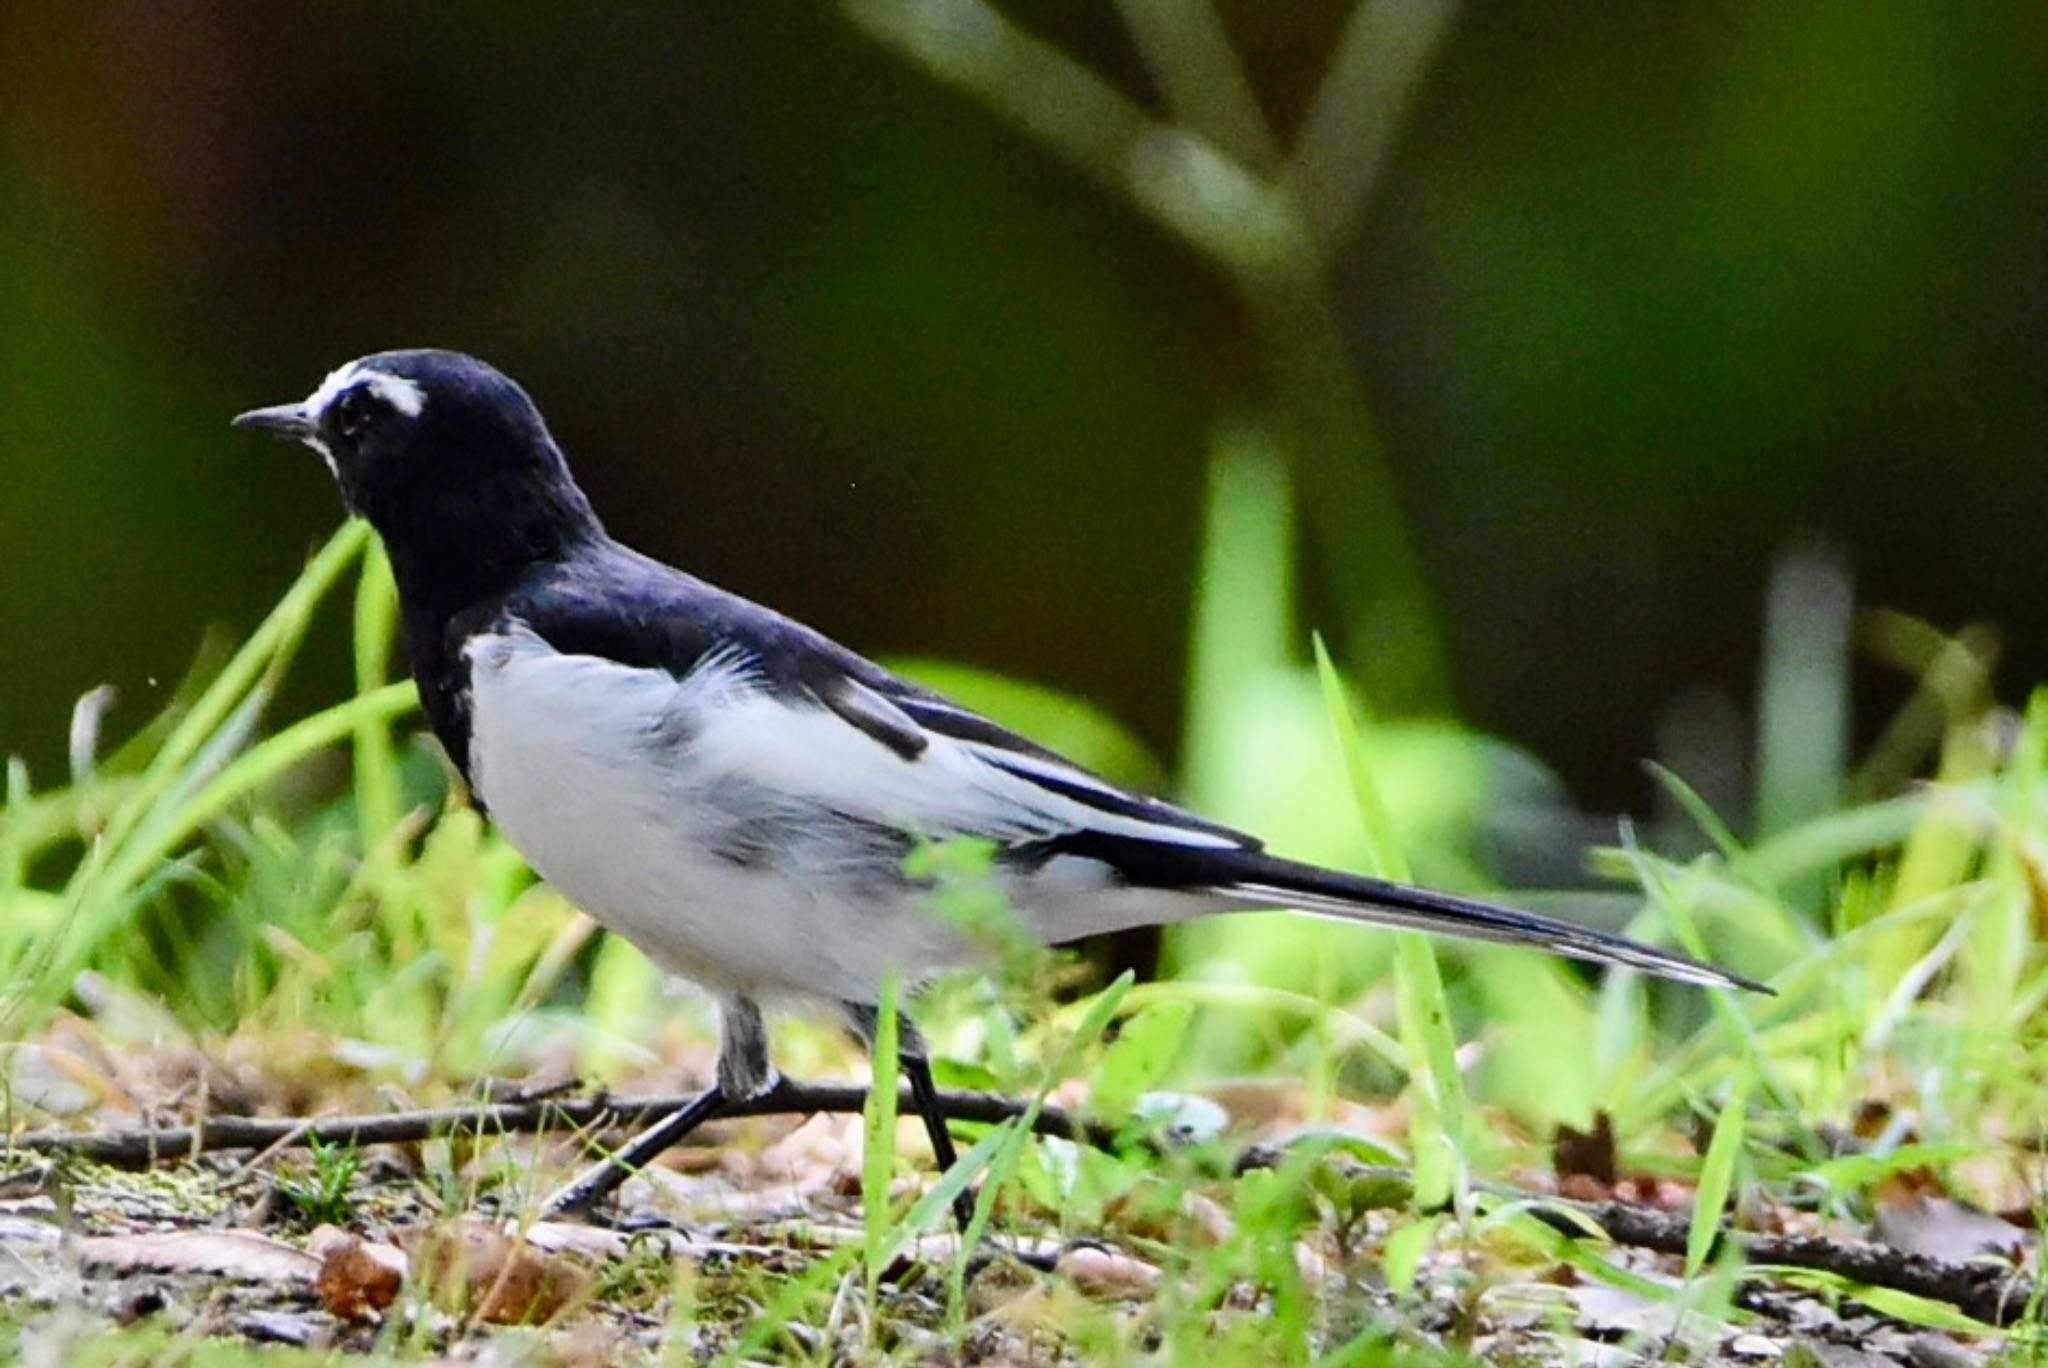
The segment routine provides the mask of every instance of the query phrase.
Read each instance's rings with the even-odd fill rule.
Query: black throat
[[[390,556],[399,594],[404,641],[425,714],[449,756],[475,792],[470,767],[470,680],[463,648],[471,636],[496,628],[515,595],[571,558],[605,543],[605,532],[579,489],[570,481],[486,480],[436,499],[410,499],[393,507],[364,509]]]

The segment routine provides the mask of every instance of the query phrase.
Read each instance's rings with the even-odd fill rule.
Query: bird
[[[551,1213],[588,1213],[630,1173],[722,1109],[777,1087],[763,1008],[834,1013],[873,1049],[890,976],[908,988],[983,960],[987,942],[932,909],[933,879],[906,866],[925,843],[965,838],[987,843],[994,882],[1029,935],[1046,944],[1223,913],[1278,907],[1355,923],[1520,945],[1699,985],[1762,989],[1745,977],[1670,950],[1527,911],[1282,858],[1254,836],[1111,781],[777,612],[629,548],[608,534],[527,391],[491,365],[455,350],[409,349],[368,354],[332,370],[304,401],[242,412],[232,425],[299,443],[323,458],[348,513],[367,520],[385,547],[397,586],[402,636],[425,717],[479,807],[544,880],[667,972],[697,982],[719,1005],[716,1077],[701,1093],[549,1200]],[[900,1016],[899,1062],[942,1170],[957,1162],[923,1038]]]

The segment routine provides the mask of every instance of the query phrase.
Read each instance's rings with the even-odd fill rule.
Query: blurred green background
[[[304,394],[337,362],[382,347],[442,344],[482,354],[529,386],[618,536],[878,653],[962,661],[1094,699],[1171,763],[1178,748],[1211,453],[1273,426],[1313,528],[1281,639],[1303,657],[1315,626],[1353,677],[1399,711],[1451,714],[1540,758],[1590,808],[1644,808],[1652,790],[1637,764],[1699,716],[1734,736],[1751,704],[1771,564],[1788,547],[1821,544],[1853,572],[1856,596],[1952,627],[1981,618],[2005,630],[2010,681],[2048,678],[2048,612],[2035,530],[2048,495],[2048,6],[1917,0],[1880,4],[1391,4],[1389,26],[1422,30],[1413,96],[1354,223],[1263,296],[1142,199],[1059,148],[1057,88],[1020,113],[972,87],[1030,71],[1028,33],[1163,124],[1186,121],[1147,35],[1172,49],[1175,4],[1007,3],[1000,33],[970,4],[559,6],[239,3],[184,7],[8,0],[0,18],[0,742],[57,778],[70,700],[104,680],[123,691],[114,729],[154,712],[210,624],[246,631],[339,517],[320,465],[229,433],[229,414]],[[1217,10],[1258,119],[1212,104],[1206,134],[1254,169],[1316,122],[1316,90],[1348,36],[1349,3],[1238,0]],[[348,687],[344,631],[332,625],[294,687],[323,700]],[[1859,685],[1881,702],[1904,692],[1900,677],[1866,666]],[[1408,562],[1428,595],[1373,599]],[[1190,203],[1234,183],[1193,174]]]

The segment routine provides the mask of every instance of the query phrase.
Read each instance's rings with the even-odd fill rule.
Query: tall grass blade
[[[872,1082],[864,1111],[864,1137],[861,1179],[867,1292],[871,1309],[887,1265],[888,1237],[891,1224],[890,1189],[895,1167],[900,1071],[900,1030],[898,982],[893,970],[884,979],[877,1009],[877,1025],[872,1047]]]
[[[1134,983],[1134,974],[1127,969],[1091,1000],[1080,1023],[1052,1061],[1024,1114],[991,1133],[913,1207],[911,1217],[900,1225],[894,1248],[928,1223],[986,1162],[988,1173],[949,1277],[950,1305],[961,1307],[968,1261],[978,1249],[1001,1190],[1008,1183],[1053,1089],[1076,1070],[1082,1053],[1105,1033]],[[985,1160],[975,1161],[986,1150]]]
[[[232,763],[229,759],[244,745],[311,620],[313,610],[369,542],[368,526],[352,520],[337,531],[312,559],[276,605],[176,723],[110,812],[64,887],[62,924],[34,950],[23,970],[29,989],[11,1000],[0,1032],[18,1034],[63,996],[77,972],[101,946],[118,942],[121,926],[138,912],[142,888],[178,846],[231,800],[299,757],[332,742],[335,718],[352,726],[360,712],[409,707],[411,689],[315,715],[258,748],[264,755],[252,765],[253,752]]]
[[[1737,1069],[1722,1110],[1717,1119],[1702,1166],[1688,1231],[1685,1267],[1688,1281],[1698,1275],[1715,1247],[1733,1187],[1746,1129],[1747,1098],[1755,1076],[1753,1066],[1746,1059]]]
[[[386,718],[364,717],[354,732],[353,772],[359,836],[364,856],[386,849],[384,838],[399,822],[402,808],[401,784],[391,732]],[[353,653],[357,694],[372,693],[387,682],[398,612],[396,588],[389,562],[380,544],[372,542],[362,558],[353,611]]]
[[[1399,1014],[1415,1102],[1411,1127],[1417,1204],[1427,1211],[1464,1195],[1464,1091],[1456,1060],[1456,1043],[1434,949],[1426,935],[1397,931],[1396,971]],[[1353,789],[1375,875],[1403,882],[1413,879],[1372,771],[1359,719],[1321,637],[1314,642],[1319,678]]]
[[[173,728],[144,771],[143,783],[110,818],[101,836],[105,846],[117,846],[132,827],[141,821],[234,711],[266,678],[273,681],[282,661],[288,659],[310,622],[312,611],[372,539],[368,524],[352,519],[341,526],[313,557],[274,607]]]

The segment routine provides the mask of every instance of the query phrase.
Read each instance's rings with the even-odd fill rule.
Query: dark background
[[[0,744],[54,779],[71,698],[112,680],[136,722],[186,666],[206,626],[250,627],[339,515],[320,465],[226,430],[234,411],[302,396],[336,363],[386,346],[445,345],[478,352],[529,386],[617,535],[874,651],[958,658],[1089,696],[1169,755],[1176,741],[1207,450],[1217,421],[1259,399],[1259,351],[1240,296],[1196,251],[1001,118],[826,6],[95,5],[9,0],[0,23]],[[1659,715],[1702,686],[1747,703],[1772,558],[1814,538],[1839,549],[1864,603],[2005,629],[2007,692],[2048,675],[2048,607],[2039,549],[2048,358],[2048,8],[2039,4],[1527,3],[1472,5],[1439,48],[1365,215],[1329,273],[1349,353],[1373,412],[1405,525],[1438,608],[1460,718],[1535,752],[1592,805],[1640,806]],[[1222,12],[1265,114],[1287,140],[1351,7],[1242,0]],[[1165,108],[1113,7],[1046,0],[1003,10],[1150,109]],[[340,633],[326,635],[302,687],[328,698],[345,680]],[[1304,622],[1332,630],[1370,681],[1309,560]],[[1864,664],[1865,732],[1894,677]]]

